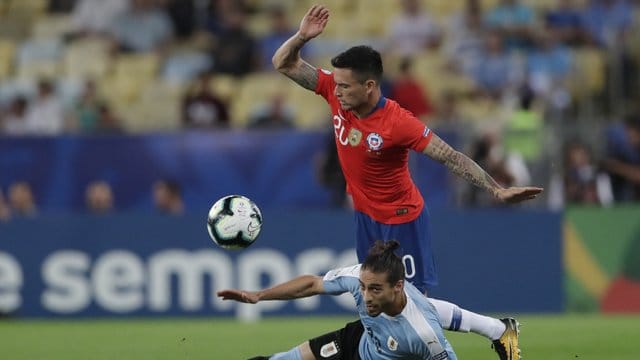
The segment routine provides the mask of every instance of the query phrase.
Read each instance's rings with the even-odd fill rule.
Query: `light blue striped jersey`
[[[324,277],[324,293],[335,295],[350,292],[355,299],[359,315],[366,332],[359,341],[359,353],[362,360],[415,359],[440,360],[445,359],[456,360],[455,353],[443,334],[435,308],[422,293],[410,283],[405,282],[404,290],[407,297],[407,304],[400,314],[393,317],[383,313],[376,317],[372,317],[367,314],[365,301],[360,291],[359,277],[361,264],[329,271]]]

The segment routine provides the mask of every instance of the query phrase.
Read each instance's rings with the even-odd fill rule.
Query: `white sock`
[[[498,339],[506,330],[506,326],[500,320],[471,312],[460,308],[456,304],[441,300],[428,298],[435,307],[438,313],[440,323],[443,329],[448,330],[462,332],[473,332],[494,340]]]

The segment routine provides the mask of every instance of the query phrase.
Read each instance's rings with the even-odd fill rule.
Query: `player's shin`
[[[505,329],[504,323],[497,319],[474,313],[461,308],[454,304],[446,301],[430,298],[429,299],[436,309],[438,314],[440,323],[443,329],[448,330],[462,332],[473,332],[494,340],[498,339],[504,333]]]

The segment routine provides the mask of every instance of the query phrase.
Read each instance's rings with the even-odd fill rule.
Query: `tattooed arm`
[[[544,189],[535,187],[518,187],[504,188],[500,185],[474,161],[462,153],[455,150],[434,133],[431,140],[427,146],[423,151],[423,153],[437,161],[444,164],[450,171],[477,186],[484,189],[503,202],[514,203],[523,201],[535,198]]]
[[[322,6],[314,5],[303,18],[300,25],[299,31],[279,47],[271,60],[275,68],[280,72],[290,78],[303,87],[309,90],[315,90],[318,80],[317,69],[300,58],[300,50],[306,42],[318,36],[324,29],[328,21],[329,15],[328,9]]]

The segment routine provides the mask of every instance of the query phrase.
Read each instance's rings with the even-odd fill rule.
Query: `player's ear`
[[[372,92],[377,86],[377,82],[375,80],[371,79],[367,80],[366,79],[365,85],[368,94]]]
[[[404,287],[404,279],[399,279],[394,286],[394,290],[397,291],[402,291]]]

